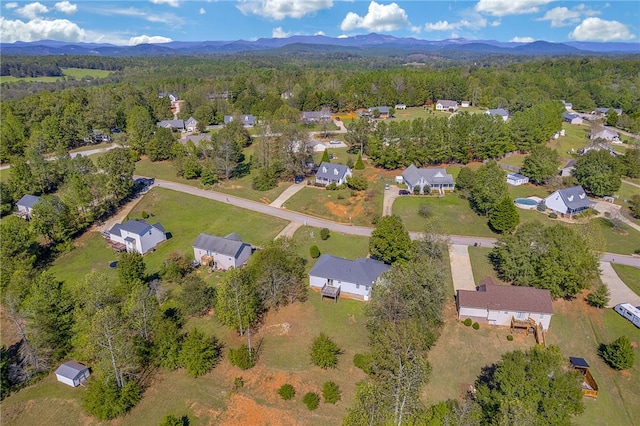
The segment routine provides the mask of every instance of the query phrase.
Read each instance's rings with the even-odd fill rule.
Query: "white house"
[[[55,371],[56,377],[58,381],[73,387],[77,387],[82,383],[87,380],[90,375],[89,369],[85,366],[81,364],[74,361],[69,361],[64,363]]]
[[[502,118],[505,123],[507,121],[509,117],[509,113],[505,110],[501,108],[497,108],[499,109],[490,109],[486,111],[485,110],[485,114],[490,115],[494,117],[498,116]]]
[[[563,113],[563,120],[568,123],[575,125],[579,125],[583,124],[583,120],[578,114],[570,113]]]
[[[193,132],[197,131],[197,129],[198,121],[193,117],[191,117],[185,121],[184,124],[185,129],[186,127],[187,132]]]
[[[406,110],[407,107],[406,104],[396,104],[394,109],[397,110]]]
[[[514,186],[517,186],[525,184],[529,182],[529,178],[523,175],[516,173],[509,173],[507,176],[507,183]]]
[[[407,186],[408,190],[413,193],[415,188],[419,188],[420,193],[436,191],[443,193],[446,191],[453,191],[455,187],[455,183],[452,175],[446,173],[446,170],[442,168],[418,168],[412,164],[401,174],[404,182]]]
[[[439,111],[450,111],[452,112],[457,110],[458,108],[458,104],[456,101],[448,100],[437,100],[436,105],[436,110]]]
[[[615,143],[619,143],[620,141],[619,134],[614,130],[607,128],[603,128],[603,129],[592,134],[590,136],[591,139],[602,139]]]
[[[22,197],[16,204],[18,210],[17,213],[20,216],[26,219],[30,219],[32,213],[33,207],[40,201],[40,197],[32,195],[27,194]]]
[[[302,121],[306,124],[310,124],[320,122],[327,122],[331,121],[331,112],[330,108],[323,108],[319,111],[302,111],[301,116]]]
[[[173,131],[184,131],[185,129],[185,124],[184,120],[163,120],[156,123],[157,126],[169,129]]]
[[[463,100],[462,102],[461,100],[460,107],[465,108],[471,107],[470,106],[470,101],[467,101]]]
[[[153,225],[148,224],[145,220],[128,220],[125,224],[115,224],[110,230],[103,233],[110,241],[114,248],[144,254],[153,249],[160,243],[166,240],[166,231],[159,222]]]
[[[381,275],[389,269],[390,267],[384,263],[370,258],[360,258],[355,260],[351,260],[326,254],[321,256],[309,273],[310,287],[321,289],[323,295],[335,294],[336,299],[339,294],[344,293],[368,301],[371,294],[371,290]]]
[[[548,330],[553,311],[550,291],[526,287],[489,284],[484,284],[479,286],[477,291],[465,290],[458,290],[456,300],[458,311],[458,318],[462,320],[469,318],[475,321],[497,326],[510,326],[512,319],[522,321],[533,320],[537,324],[541,324],[544,331]]]
[[[322,162],[318,168],[316,175],[316,183],[324,185],[328,185],[332,183],[339,185],[346,183],[346,178],[352,176],[352,172],[350,168],[345,165]]]
[[[564,177],[569,176],[571,176],[577,162],[577,160],[571,160],[566,163],[564,167],[560,169],[560,176]]]
[[[544,199],[545,206],[557,214],[564,216],[570,217],[592,207],[595,203],[589,200],[583,188],[579,185],[573,187],[561,189],[554,192]]]
[[[224,237],[215,236],[201,233],[193,243],[194,257],[200,264],[207,265],[216,269],[226,270],[242,266],[248,259],[252,252],[251,245],[245,243],[237,234],[232,233]]]
[[[566,102],[565,100],[561,100],[561,101],[563,104],[563,105],[567,111],[571,111],[573,106],[572,103]]]

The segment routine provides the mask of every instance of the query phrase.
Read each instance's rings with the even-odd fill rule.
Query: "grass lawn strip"
[[[640,269],[632,266],[618,264],[616,263],[612,263],[612,266],[618,276],[632,291],[638,295],[640,295]]]

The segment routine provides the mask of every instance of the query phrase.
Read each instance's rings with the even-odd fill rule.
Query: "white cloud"
[[[500,25],[501,23],[501,21],[499,20],[495,20],[490,23],[491,28],[492,27],[496,27]]]
[[[76,4],[72,4],[68,1],[64,0],[66,1],[59,2],[54,5],[55,9],[66,14],[72,14],[76,12],[78,8]]]
[[[135,8],[131,7],[127,8],[93,9],[96,13],[108,16],[115,15],[137,17],[152,22],[165,24],[171,27],[176,28],[182,26],[184,23],[184,19],[172,13],[151,14]]]
[[[371,1],[366,15],[362,17],[353,12],[349,12],[345,17],[340,26],[341,30],[346,31],[350,31],[359,28],[374,32],[394,31],[406,27],[411,26],[406,12],[395,3],[384,5]]]
[[[199,10],[199,14],[206,14],[206,10],[204,8],[200,8]]]
[[[149,0],[154,4],[166,4],[172,7],[179,7],[179,1],[177,0]]]
[[[539,6],[547,4],[554,0],[479,0],[475,7],[475,11],[500,17],[504,16],[534,13],[539,12]]]
[[[324,31],[316,31],[318,32],[314,33],[314,35],[319,36],[324,36],[326,35]]]
[[[291,33],[287,32],[282,29],[282,27],[277,27],[272,30],[272,38],[287,38],[291,36]]]
[[[237,7],[244,15],[252,14],[275,20],[282,20],[286,18],[301,18],[323,9],[328,9],[333,7],[333,0],[239,0]]]
[[[511,41],[509,42],[526,43],[531,43],[535,41],[536,40],[532,37],[526,37],[528,36],[522,37],[517,36],[508,41]]]
[[[28,19],[35,19],[40,15],[48,12],[50,10],[46,6],[38,2],[34,2],[26,5],[20,8],[16,9],[16,13]]]
[[[589,9],[583,4],[581,4],[571,9],[564,7],[557,7],[547,11],[543,17],[536,20],[543,21],[547,20],[551,22],[551,27],[560,27],[578,23],[582,17],[594,16],[601,12]]]
[[[596,17],[591,17],[583,20],[574,30],[569,33],[569,38],[580,41],[598,41],[605,42],[617,40],[631,40],[636,38],[636,36],[630,32],[627,26],[615,20],[611,21],[604,20]]]
[[[25,22],[18,20],[10,20],[0,17],[0,40],[4,42],[27,41],[25,42],[52,39],[62,41],[71,41],[75,42],[82,41],[86,41],[87,35],[86,31],[71,21],[64,19],[49,20],[38,18]]]
[[[16,2],[9,2],[5,4],[5,8],[8,9],[14,9],[18,7],[18,3]]]
[[[475,29],[480,28],[486,27],[487,22],[484,18],[474,22],[464,19],[457,22],[439,21],[435,23],[429,23],[425,24],[425,31],[450,31],[465,28]]]
[[[167,43],[172,41],[172,39],[167,37],[159,36],[152,36],[143,35],[130,38],[128,44],[132,46],[140,44],[152,44]]]
[[[336,38],[341,39],[349,38],[349,36],[347,35],[344,34],[340,35]]]

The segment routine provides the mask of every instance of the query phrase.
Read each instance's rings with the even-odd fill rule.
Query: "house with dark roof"
[[[531,287],[514,286],[491,284],[481,284],[476,291],[466,290],[457,290],[456,301],[458,312],[458,318],[462,320],[469,318],[478,322],[498,326],[511,326],[512,320],[523,321],[533,320],[536,324],[541,324],[544,331],[548,330],[553,311],[551,295],[549,290],[536,289]]]
[[[87,380],[90,375],[89,369],[85,366],[81,364],[74,361],[69,361],[64,363],[55,371],[56,377],[58,381],[73,387],[77,387],[78,386]]]
[[[166,240],[166,231],[159,222],[153,225],[148,224],[145,220],[129,220],[122,224],[117,224],[103,234],[109,241],[113,248],[120,251],[135,252],[142,254],[154,249],[157,245]]]
[[[183,120],[163,120],[156,123],[157,126],[160,127],[169,129],[173,131],[182,131],[186,130],[185,125],[185,121]]]
[[[598,107],[592,113],[592,114],[601,115],[606,115],[610,109],[614,109],[612,110],[615,111],[618,116],[622,115],[622,109],[618,108],[614,108]]]
[[[368,258],[359,258],[355,260],[351,260],[327,254],[323,254],[318,260],[309,273],[310,287],[319,289],[325,293],[327,289],[334,290],[333,294],[345,294],[368,301],[370,297],[372,288],[376,283],[381,275],[391,267],[382,262]]]
[[[346,178],[352,176],[352,171],[348,166],[340,164],[335,164],[324,162],[322,162],[318,168],[316,175],[316,183],[327,186],[332,183],[339,185],[346,183]]]
[[[564,164],[566,165],[560,169],[560,176],[564,177],[571,176],[577,162],[577,160],[573,159]]]
[[[458,103],[456,101],[450,100],[437,100],[436,105],[436,110],[439,111],[448,111],[452,112],[457,111],[458,107]]]
[[[244,127],[253,127],[256,123],[255,117],[253,115],[249,114],[244,114],[240,115],[225,115],[224,118],[224,123],[225,125],[230,123],[234,121],[241,121]]]
[[[16,204],[17,208],[17,215],[26,219],[30,219],[32,212],[34,206],[40,201],[40,197],[28,194],[26,194],[19,200],[18,200]]]
[[[573,187],[561,189],[554,192],[544,199],[545,205],[555,213],[562,216],[571,218],[574,215],[594,206],[596,204],[589,200],[583,188],[579,185]]]
[[[245,264],[252,252],[251,245],[243,241],[235,232],[223,237],[201,233],[193,243],[194,257],[201,265],[206,265],[213,269],[226,270],[233,268],[237,268]]]
[[[490,109],[486,111],[485,110],[485,114],[490,115],[493,117],[501,117],[505,123],[509,119],[509,114],[505,109],[501,108],[496,108],[498,109]]]
[[[323,108],[319,111],[303,111],[301,114],[302,123],[307,124],[312,124],[322,122],[327,122],[331,121],[331,110],[328,108]]]
[[[445,169],[441,168],[418,168],[412,164],[401,174],[404,182],[407,186],[408,189],[412,194],[418,187],[421,194],[436,191],[443,193],[446,191],[453,191],[455,187],[455,183],[452,175],[447,173]]]
[[[368,113],[376,118],[380,118],[382,119],[389,118],[391,115],[390,111],[390,107],[386,106],[374,106],[376,107],[371,107],[367,109]]]
[[[583,124],[583,119],[578,114],[572,113],[563,113],[563,120],[568,123],[575,125],[579,125]]]
[[[507,184],[514,185],[512,186],[517,186],[525,184],[529,182],[529,178],[525,176],[518,173],[509,173],[507,176],[507,181],[506,179]]]

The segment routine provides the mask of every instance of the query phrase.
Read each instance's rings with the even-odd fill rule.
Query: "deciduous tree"
[[[619,161],[606,150],[592,150],[577,161],[575,168],[572,174],[586,191],[596,196],[600,197],[612,194],[620,188],[621,182],[622,169]]]
[[[531,154],[524,159],[523,165],[521,171],[525,176],[529,177],[531,181],[537,184],[542,184],[550,177],[558,174],[558,154],[556,150],[543,146],[537,146],[532,149]]]
[[[488,216],[491,211],[497,203],[504,199],[508,194],[508,190],[504,173],[495,161],[490,161],[478,169],[475,175],[474,183],[471,189],[470,196],[471,205],[478,214]]]
[[[405,228],[400,217],[396,215],[384,216],[379,219],[369,241],[369,251],[375,258],[386,263],[391,264],[395,262],[405,262],[412,258],[412,244],[408,232]]]

